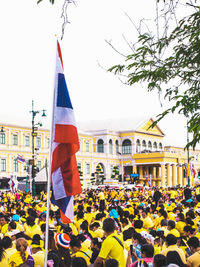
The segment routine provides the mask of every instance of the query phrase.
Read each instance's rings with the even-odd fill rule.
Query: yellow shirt
[[[184,231],[183,230],[186,225],[186,223],[182,221],[178,221],[176,224],[176,227],[175,227],[179,232],[180,234],[184,234]]]
[[[8,257],[6,253],[5,252],[4,256],[0,262],[0,267],[3,267],[8,266]]]
[[[175,236],[176,237],[180,237],[180,235],[179,231],[174,228],[175,229],[170,230],[168,234],[171,234]]]
[[[92,255],[92,251],[89,249],[85,247],[81,247],[81,249],[79,251],[72,255],[72,257],[80,257],[85,259],[88,266],[90,263],[90,259]]]
[[[181,249],[176,245],[173,245],[169,246],[164,250],[160,252],[161,255],[162,253],[165,257],[169,251],[176,251],[178,253],[182,260],[185,265],[186,263],[186,258],[184,253],[182,249]]]
[[[38,251],[37,253],[33,254],[32,255],[33,258],[35,263],[35,267],[43,267],[44,265],[44,261],[45,255],[44,251],[40,250],[42,251]]]
[[[143,227],[146,229],[152,228],[153,227],[153,223],[150,217],[147,216],[147,217],[143,219],[142,217],[141,219],[143,222]]]
[[[120,244],[113,236],[116,236],[122,243],[123,245],[123,241],[120,237],[120,236],[113,233],[110,235],[103,241],[102,246],[100,252],[98,256],[106,260],[109,259],[115,259],[118,261],[119,265],[119,267],[125,267],[126,265],[125,257],[124,253],[124,249]]]
[[[189,258],[188,256],[187,263],[192,267],[199,267],[200,261],[200,251],[195,252],[193,255],[192,254]]]
[[[12,267],[18,266],[23,263],[23,260],[22,259],[19,251],[18,251],[13,254],[11,256],[8,263],[10,264],[7,266]],[[26,258],[27,260],[28,255],[27,251],[26,253],[25,251]]]

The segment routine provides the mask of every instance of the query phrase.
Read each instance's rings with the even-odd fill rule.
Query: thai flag
[[[17,162],[20,163],[24,163],[25,161],[25,159],[23,158],[24,157],[18,154],[16,160],[17,158]]]
[[[12,193],[16,192],[16,190],[15,183],[13,179],[13,175],[11,175],[10,182],[11,189]]]
[[[54,94],[52,137],[51,153],[52,153],[51,177],[52,193],[51,201],[58,206],[61,211],[61,215],[64,215],[72,221],[74,216],[73,201],[73,196],[81,193],[81,186],[77,164],[75,154],[79,149],[79,142],[77,130],[74,115],[74,113],[70,98],[63,71],[63,64],[60,46],[57,41],[56,71]]]
[[[150,184],[149,180],[147,176],[147,173],[145,171],[145,177],[149,185],[150,188],[151,186],[151,182]]]

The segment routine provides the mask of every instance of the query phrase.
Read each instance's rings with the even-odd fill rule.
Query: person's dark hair
[[[118,261],[115,259],[107,259],[105,262],[105,267],[118,267],[119,265]]]
[[[145,244],[141,246],[141,253],[144,253],[146,257],[151,258],[154,256],[154,249],[153,245],[149,244]]]
[[[167,218],[167,213],[164,209],[160,209],[159,212],[166,220]]]
[[[72,237],[71,235],[70,246],[73,247],[71,248],[76,247],[80,248],[81,246],[80,239],[78,239],[78,237],[73,235]]]
[[[5,256],[4,243],[2,239],[0,239],[0,261],[2,261],[2,260]]]
[[[188,246],[192,247],[196,249],[196,248],[200,247],[200,243],[198,238],[196,237],[192,237],[188,239],[190,240],[187,241]]]
[[[72,265],[70,266],[75,267],[87,267],[87,264],[85,259],[81,257],[75,257],[73,258],[72,259]]]
[[[131,228],[128,229],[124,231],[123,232],[123,240],[125,241],[132,238],[133,234],[132,230],[128,230]]]
[[[113,232],[114,232],[115,228],[115,223],[114,219],[110,218],[106,218],[103,222],[103,230],[108,233]]]
[[[4,236],[2,240],[2,242],[4,249],[6,249],[12,246],[12,241],[10,237],[8,236]]]
[[[173,245],[175,245],[177,242],[177,237],[172,234],[168,234],[166,238],[166,243],[167,241],[168,246]]]
[[[70,253],[68,248],[65,248],[61,246],[58,244],[57,243],[58,250],[58,254],[61,260],[62,264],[62,266],[69,267],[71,266],[71,258]]]
[[[46,224],[44,222],[42,225],[41,223],[40,229],[41,227],[41,231],[44,233],[46,230]]]
[[[91,213],[91,207],[89,205],[86,209],[87,212],[90,213]]]
[[[28,216],[26,220],[27,225],[30,226],[34,226],[35,222],[35,218],[31,216]]]
[[[170,228],[173,229],[175,228],[175,222],[173,220],[169,220],[168,222],[168,226],[172,227]]]
[[[128,225],[128,219],[126,218],[122,218],[121,221],[121,223],[126,223],[124,224]]]
[[[91,240],[94,245],[96,245],[100,250],[101,246],[101,243],[98,238],[92,238],[92,240]]]
[[[161,228],[163,226],[167,226],[167,220],[166,219],[162,219],[161,222]]]
[[[142,236],[140,233],[135,232],[135,234],[134,232],[132,236],[134,240],[138,240],[139,244],[142,245],[146,244],[146,239],[143,237]]]
[[[17,227],[17,226],[15,221],[11,221],[9,224],[9,225],[11,228],[12,229],[16,229]]]
[[[134,228],[141,229],[143,226],[143,221],[141,220],[137,220],[135,221],[134,222]]]
[[[155,267],[165,267],[167,262],[166,257],[165,256],[161,254],[158,254],[154,256],[153,261]]]
[[[194,229],[189,225],[186,225],[183,230],[185,230],[183,231],[188,233],[189,232],[190,234],[194,234],[192,233],[196,230]]]
[[[84,215],[84,212],[82,211],[78,211],[77,216],[78,219],[83,219]]]
[[[184,223],[185,219],[184,214],[183,213],[179,213],[178,212],[177,217],[179,217],[180,221],[183,221]]]
[[[169,251],[166,256],[167,265],[171,264],[175,264],[179,266],[180,267],[186,267],[186,266],[183,262],[178,252],[176,251]]]

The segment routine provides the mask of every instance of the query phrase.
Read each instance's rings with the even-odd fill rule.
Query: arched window
[[[152,144],[150,140],[148,143],[148,148],[151,152],[152,148]]]
[[[162,150],[163,146],[162,148],[162,143],[159,143],[159,150]]]
[[[97,152],[102,153],[104,153],[104,141],[101,139],[99,139],[97,143]]]
[[[116,150],[116,154],[120,153],[119,152],[119,143],[117,139],[115,142]]]
[[[144,139],[142,142],[142,150],[146,150],[146,141]]]
[[[122,154],[131,154],[132,150],[131,143],[131,141],[127,139],[123,141],[122,146]]]
[[[140,153],[141,151],[141,146],[140,141],[141,140],[137,139],[136,144],[136,153]]]
[[[153,149],[156,150],[157,150],[157,143],[155,141],[153,144]]]
[[[111,138],[109,141],[109,154],[113,154],[113,146]]]

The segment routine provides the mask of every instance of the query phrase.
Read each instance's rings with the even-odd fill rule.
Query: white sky
[[[160,105],[157,93],[149,93],[139,84],[133,87],[124,86],[116,76],[107,72],[99,66],[98,61],[105,69],[121,62],[121,58],[104,40],[111,40],[118,49],[124,53],[130,52],[122,37],[123,33],[130,42],[136,41],[136,35],[134,29],[125,13],[138,25],[140,18],[154,18],[156,0],[77,0],[76,5],[70,4],[68,10],[68,16],[70,23],[66,26],[64,38],[60,41],[63,57],[66,79],[77,121],[121,117],[154,116],[163,110]],[[0,71],[1,75],[0,84],[1,88],[0,109],[0,123],[13,123],[31,126],[31,108],[32,100],[35,100],[35,109],[46,109],[48,117],[43,121],[46,127],[50,127],[52,100],[52,94],[54,78],[56,33],[60,38],[62,25],[61,12],[62,0],[55,0],[56,4],[52,6],[48,0],[43,0],[42,4],[36,5],[37,0],[7,0],[0,2],[1,43],[0,48]],[[176,145],[185,144],[187,138],[184,118],[173,115],[162,121],[159,125],[166,135],[166,140],[170,140],[170,144]],[[37,115],[38,121],[41,117]]]

